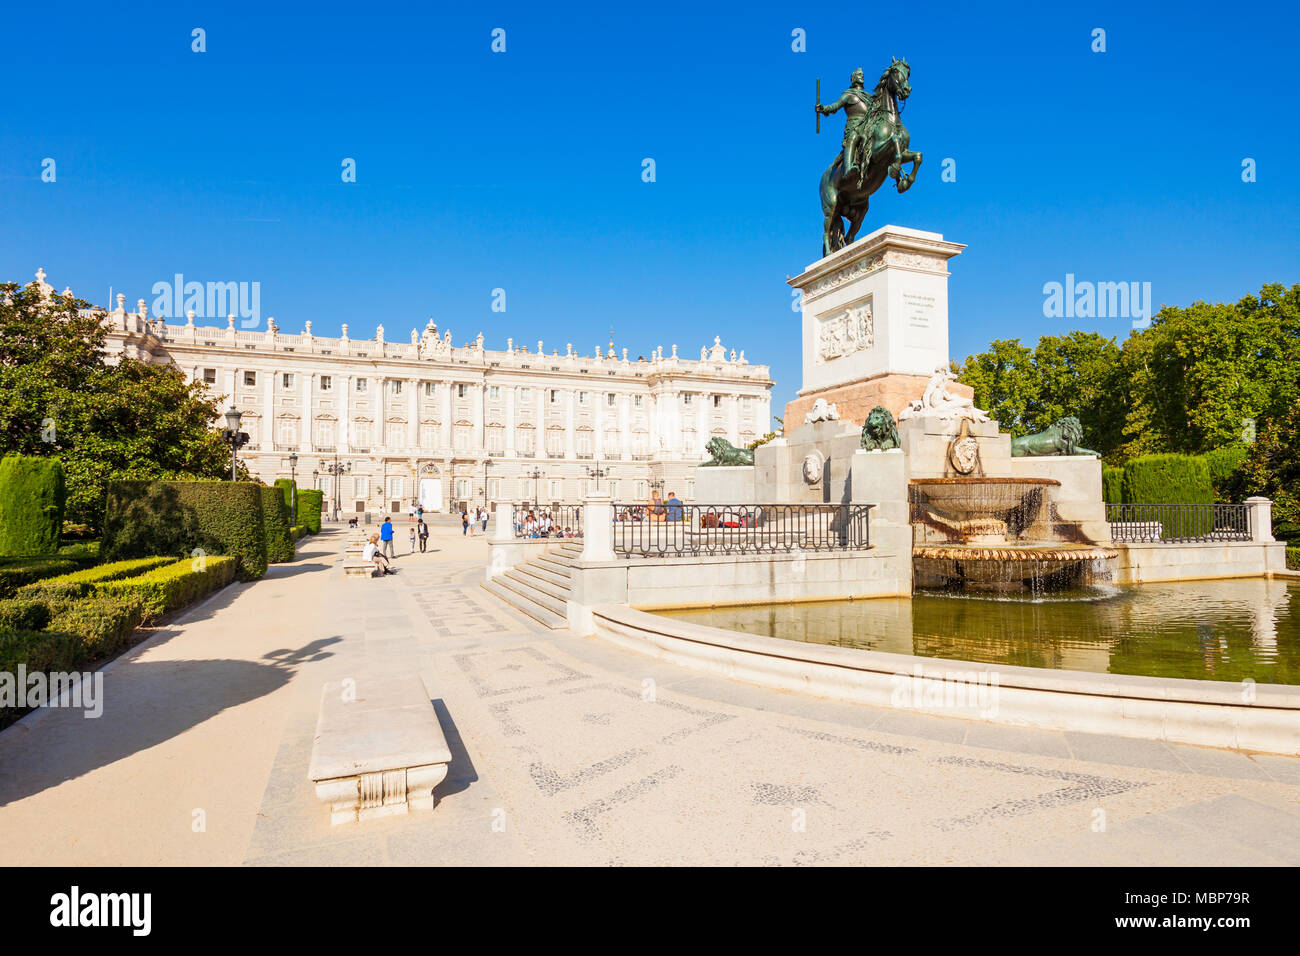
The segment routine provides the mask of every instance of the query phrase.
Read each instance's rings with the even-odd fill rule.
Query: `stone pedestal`
[[[749,504],[761,499],[756,499],[755,466],[698,466],[695,471],[695,502],[702,505],[729,504]]]
[[[919,397],[935,368],[948,363],[947,261],[966,247],[943,239],[941,234],[889,225],[808,266],[804,273],[787,281],[802,292],[803,385],[798,399],[787,406],[785,421],[797,424],[818,397],[837,404],[842,420],[861,422],[875,405],[883,405],[897,417],[909,400]],[[963,386],[953,386],[954,393],[965,393]]]
[[[953,440],[959,435],[963,420],[954,416],[947,419],[932,417],[918,417],[899,423],[900,441],[910,467],[910,478],[966,477],[1007,477],[1039,474],[1033,471],[1011,472],[1010,434],[1000,432],[996,421],[981,423],[969,421],[968,434],[975,439],[978,449],[977,465],[969,475],[963,475],[957,471],[949,460],[948,452]]]

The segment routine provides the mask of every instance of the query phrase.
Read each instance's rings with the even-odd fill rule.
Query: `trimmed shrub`
[[[143,607],[143,620],[147,623],[190,604],[209,593],[224,586],[234,579],[239,561],[235,556],[214,556],[183,560],[136,577],[101,583],[96,586],[95,594],[115,596],[136,595],[141,599]]]
[[[99,559],[100,542],[96,540],[74,542],[62,545],[58,551],[58,557],[65,558],[76,561],[84,566],[95,564]]]
[[[0,632],[29,631],[38,631],[46,628],[50,619],[50,608],[44,601],[23,599],[0,600]]]
[[[1211,483],[1220,500],[1226,500],[1233,496],[1240,467],[1249,454],[1249,449],[1246,445],[1236,444],[1215,449],[1203,455],[1209,470]]]
[[[263,521],[267,563],[280,563],[294,559],[295,551],[289,527],[289,514],[279,488],[261,486]]]
[[[262,485],[250,482],[198,481],[115,481],[108,485],[101,553],[106,561],[163,554],[188,558],[197,547],[210,555],[230,555],[236,558],[239,580],[255,580],[265,573],[267,560],[262,511]]]
[[[298,505],[298,520],[313,534],[319,533],[321,529],[321,519],[323,507],[324,491],[317,489],[299,489],[297,493]]]
[[[1123,502],[1123,489],[1122,485],[1124,469],[1120,467],[1102,467],[1103,500],[1107,503],[1116,504]]]
[[[66,494],[62,463],[57,459],[15,455],[0,459],[0,556],[30,556],[53,555],[58,551]]]
[[[290,528],[290,537],[295,541],[310,533],[305,525],[295,525]]]
[[[1286,558],[1286,567],[1291,570],[1295,570],[1300,571],[1300,547],[1287,547],[1285,552]]]
[[[48,625],[50,631],[75,635],[81,642],[79,661],[84,662],[93,661],[124,648],[130,641],[130,637],[144,619],[144,602],[138,594],[96,595],[56,607]]]
[[[1171,454],[1154,454],[1134,458],[1125,466],[1122,486],[1125,503],[1211,503],[1215,499],[1208,466],[1203,457]]]
[[[291,510],[293,507],[294,497],[296,490],[296,482],[282,478],[274,480],[273,485],[276,488],[281,490],[286,508]]]
[[[1284,521],[1274,521],[1272,530],[1274,538],[1277,540],[1290,542],[1300,540],[1300,524],[1283,520]]]
[[[62,558],[49,558],[45,559],[23,559],[7,561],[0,564],[0,598],[12,597],[19,588],[33,582],[78,570],[79,565],[76,561]]]
[[[104,582],[138,575],[174,562],[174,558],[166,556],[130,559],[98,566],[28,584],[18,590],[17,597],[29,600],[58,601],[70,601],[90,595],[97,584]]]
[[[20,665],[25,667],[27,673],[59,671],[70,671],[76,668],[80,653],[80,640],[74,635],[50,631],[36,633],[22,632],[0,634],[0,672],[7,672],[16,675]],[[0,719],[15,717],[20,712],[17,707],[0,705]]]

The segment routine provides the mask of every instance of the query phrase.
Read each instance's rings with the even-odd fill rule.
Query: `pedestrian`
[[[380,530],[380,537],[383,553],[388,557],[395,559],[394,540],[394,530],[390,516],[386,516]]]
[[[411,554],[415,552],[417,537],[417,529],[413,526],[412,526],[409,533],[409,550]]]
[[[484,534],[486,534],[489,517],[489,513],[488,509],[484,508],[482,512],[482,529]]]
[[[421,554],[426,552],[427,542],[429,535],[429,530],[427,525],[421,518],[418,523],[418,534]]]
[[[422,505],[419,505],[416,510],[417,522],[423,522],[423,509]]]
[[[463,536],[468,534],[469,520],[467,511],[464,507],[462,510],[462,532]]]

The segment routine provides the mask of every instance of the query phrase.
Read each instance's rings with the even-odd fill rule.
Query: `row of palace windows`
[[[542,479],[522,478],[508,479],[488,477],[486,490],[489,501],[505,501],[507,493],[521,502],[565,500],[567,492],[583,499],[593,485],[589,478],[546,478]],[[414,497],[415,483],[403,476],[389,476],[385,479],[356,476],[340,477],[340,496],[361,502],[372,496],[386,495],[386,501],[403,503],[403,507],[410,504],[408,496]],[[635,502],[647,499],[652,491],[649,479],[606,479],[603,484],[616,502],[625,494],[630,494]],[[453,496],[458,500],[469,501],[483,496],[484,488],[483,479],[476,477],[456,477],[453,481]],[[694,482],[687,478],[682,484],[682,492],[688,501],[694,498]],[[324,475],[317,478],[323,490],[332,493],[330,476]]]

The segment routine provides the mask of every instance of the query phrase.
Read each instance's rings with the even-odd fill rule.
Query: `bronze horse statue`
[[[909,149],[910,136],[900,117],[903,104],[911,94],[910,68],[905,59],[895,59],[883,73],[871,95],[861,88],[860,71],[855,74],[854,84],[835,104],[815,107],[820,115],[828,115],[844,107],[847,117],[844,148],[820,179],[820,197],[824,216],[823,257],[855,241],[868,209],[870,196],[884,183],[886,176],[893,177],[900,195],[914,183],[923,155]],[[902,168],[905,163],[912,163],[910,172],[903,174]],[[850,223],[845,232],[844,219]]]

